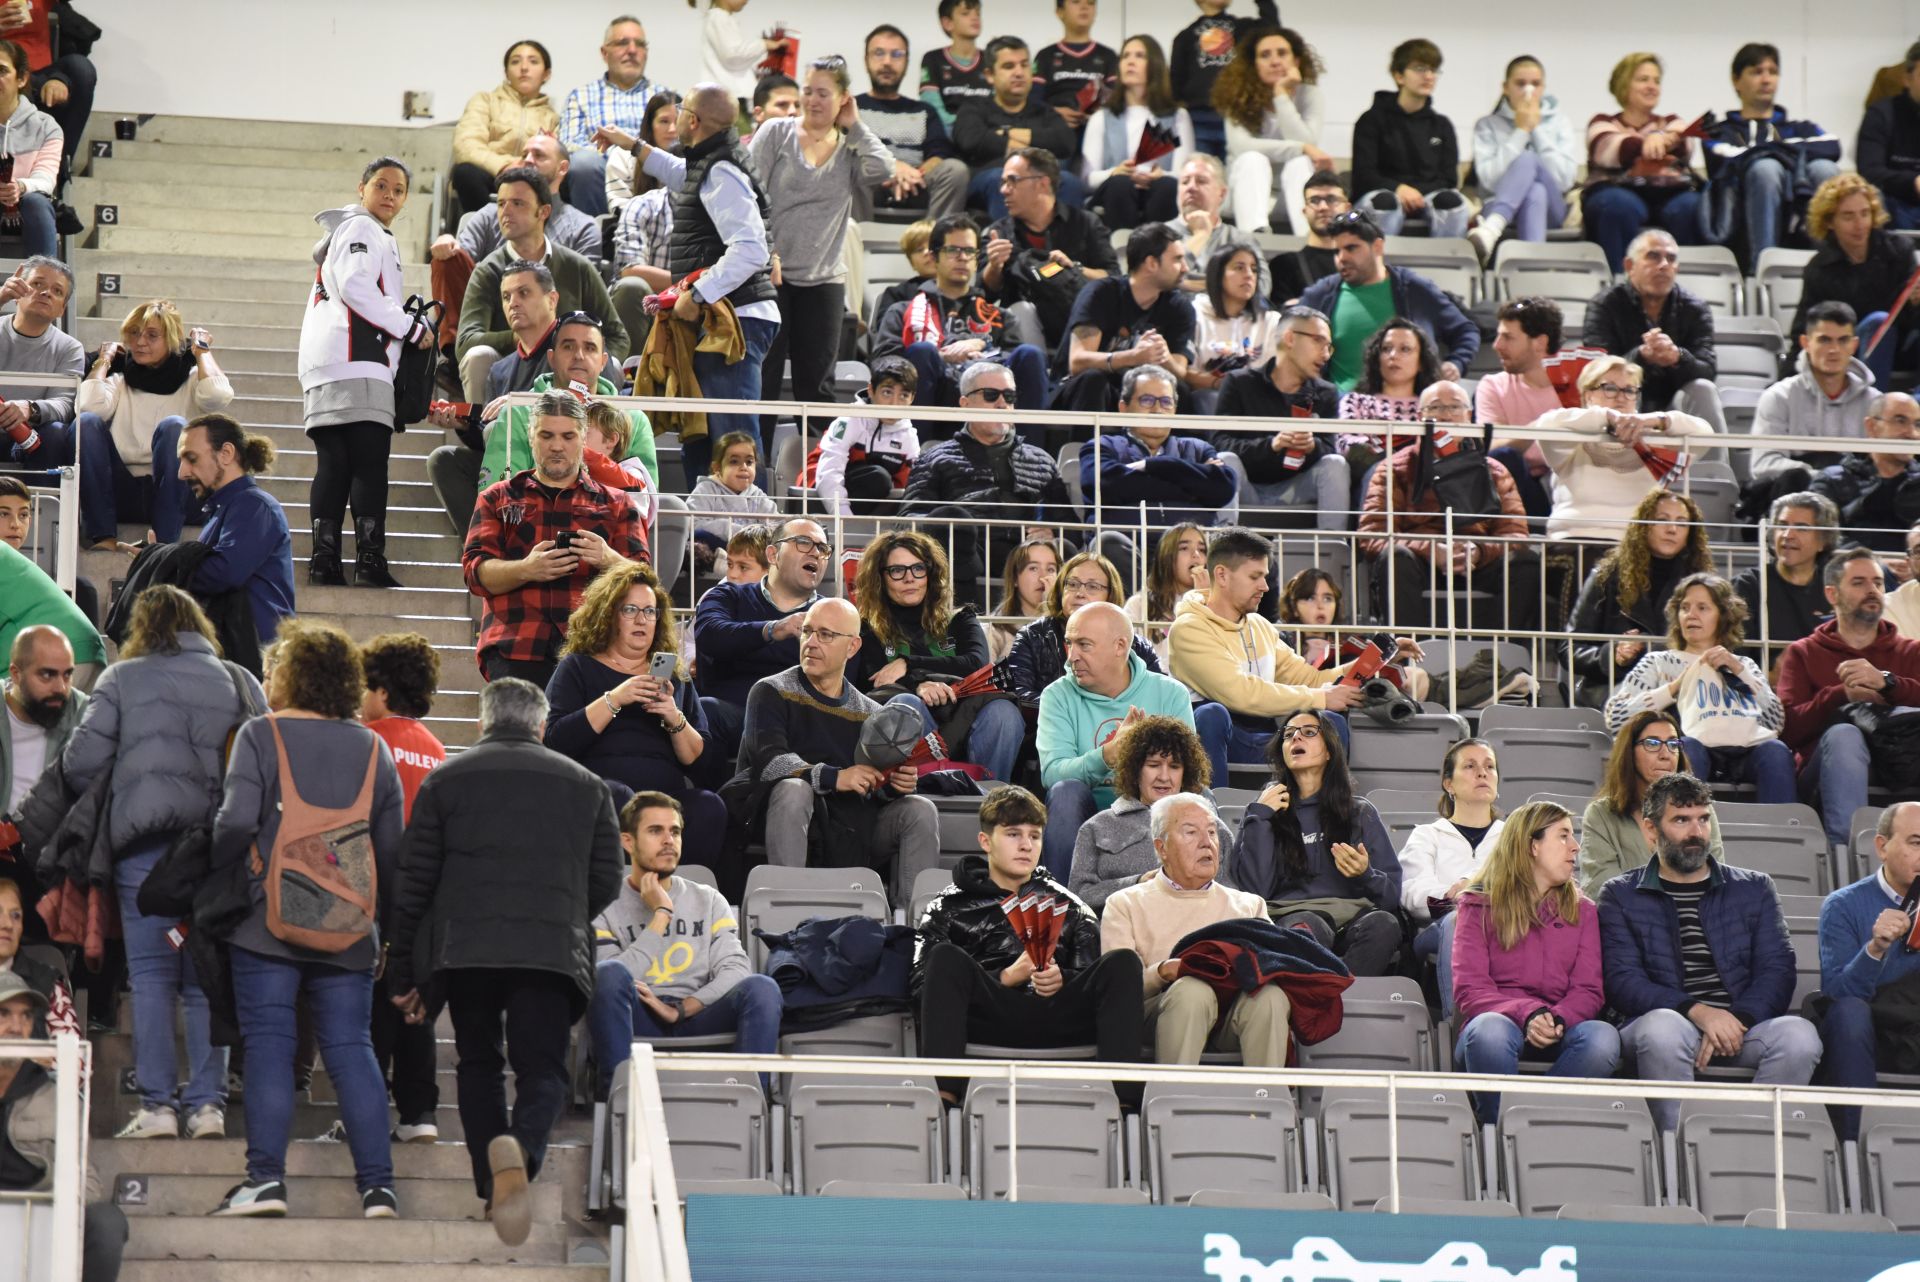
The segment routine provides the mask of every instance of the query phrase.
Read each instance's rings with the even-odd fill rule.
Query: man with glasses
[[[647,79],[648,39],[640,19],[623,14],[608,25],[600,51],[607,70],[602,77],[569,93],[562,116],[561,139],[570,150],[572,173],[566,196],[582,212],[594,217],[609,212],[605,186],[605,156],[596,144],[596,132],[608,126],[636,136],[640,131],[647,102],[665,87]]]
[[[1694,415],[1722,434],[1727,430],[1722,405],[1714,382],[1717,366],[1714,319],[1709,304],[1676,282],[1679,258],[1677,242],[1669,232],[1656,228],[1643,231],[1630,243],[1623,264],[1623,280],[1601,291],[1588,305],[1584,326],[1584,344],[1628,359],[1642,371],[1641,405],[1653,410],[1677,409]]]
[[[1389,318],[1401,317],[1424,329],[1442,354],[1441,378],[1458,379],[1470,365],[1481,344],[1478,328],[1446,292],[1431,280],[1411,270],[1387,265],[1383,230],[1365,213],[1357,210],[1337,217],[1329,225],[1329,236],[1334,245],[1337,275],[1317,281],[1302,294],[1299,303],[1331,318],[1332,355],[1328,377],[1343,392],[1353,390],[1363,372],[1365,343]]]
[[[1829,498],[1817,493],[1805,491],[1783,495],[1769,507],[1766,520],[1767,535],[1761,539],[1770,554],[1764,565],[1743,569],[1733,580],[1734,589],[1747,606],[1747,653],[1771,673],[1786,645],[1810,634],[1833,615],[1822,580],[1829,554],[1838,541],[1840,530],[1838,510]],[[1767,642],[1764,653],[1760,645],[1763,635]]]
[[[872,358],[901,355],[919,371],[914,403],[951,407],[959,402],[959,371],[974,361],[985,360],[1004,366],[1013,377],[1019,409],[1043,409],[1049,388],[1045,353],[1031,344],[1012,344],[1004,312],[974,285],[980,252],[978,227],[968,215],[956,214],[938,218],[929,235],[928,250],[935,262],[934,273],[916,295],[892,306],[870,326]]]
[[[1458,189],[1458,136],[1450,120],[1433,109],[1432,100],[1441,71],[1442,53],[1432,41],[1417,37],[1400,43],[1392,52],[1389,68],[1397,89],[1377,91],[1372,106],[1355,122],[1353,134],[1353,189],[1365,193],[1358,202],[1389,235],[1401,235],[1407,219],[1425,216],[1430,237],[1463,238],[1474,212]]]
[[[897,160],[893,179],[877,188],[864,186],[855,189],[855,218],[871,219],[875,208],[924,209],[936,220],[962,213],[971,171],[957,156],[939,113],[926,101],[900,92],[908,68],[909,42],[900,28],[882,23],[869,33],[865,42],[865,60],[871,91],[855,96],[861,118]]]
[[[1034,304],[1048,348],[1056,350],[1064,337],[1071,307],[1084,283],[1119,272],[1109,230],[1095,215],[1056,195],[1064,179],[1054,152],[1031,146],[1011,154],[996,177],[1006,201],[1002,216],[988,227],[982,251],[980,284],[987,297],[1004,307],[1025,301]],[[1042,111],[1051,121],[1060,122],[1056,114]]]
[[[1351,475],[1347,459],[1333,448],[1333,436],[1283,426],[1252,432],[1222,430],[1214,434],[1214,445],[1239,457],[1256,508],[1314,508],[1320,529],[1345,530],[1351,501]],[[1304,418],[1336,419],[1339,392],[1321,376],[1329,360],[1332,342],[1328,317],[1311,308],[1294,304],[1282,313],[1275,355],[1262,365],[1235,370],[1224,381],[1215,411],[1220,416],[1286,420]]]
[[[74,286],[71,269],[54,259],[37,255],[24,261],[0,287],[0,304],[13,301],[16,311],[0,327],[0,368],[13,373],[44,373],[77,379],[87,371],[86,354],[79,341],[58,327]],[[77,435],[74,429],[74,390],[20,385],[0,389],[7,398],[0,402],[0,459],[38,469],[69,465],[77,459]]]
[[[1335,274],[1338,269],[1336,253],[1330,231],[1336,220],[1350,211],[1352,207],[1346,190],[1337,174],[1317,169],[1307,180],[1304,196],[1307,222],[1306,243],[1296,251],[1276,255],[1271,261],[1272,283],[1271,299],[1277,307],[1296,302],[1311,284]]]
[[[985,210],[990,220],[1003,220],[1013,206],[1013,198],[1003,180],[1003,166],[1024,149],[1039,148],[1056,158],[1076,156],[1079,148],[1073,127],[1032,93],[1033,77],[1029,47],[1017,37],[1005,36],[992,40],[984,50],[992,85],[992,96],[966,103],[955,118],[952,138],[957,155],[971,168],[967,203]],[[1054,191],[1066,203],[1077,208],[1086,205],[1087,187],[1077,176],[1056,174]]]
[[[1920,506],[1920,455],[1866,451],[1847,454],[1836,464],[1825,468],[1814,478],[1810,489],[1831,499],[1840,510],[1843,526],[1857,542],[1879,553],[1904,553],[1907,521]],[[1912,441],[1920,424],[1920,403],[1907,393],[1892,392],[1876,395],[1869,404],[1864,429],[1869,440]]]
[[[1127,276],[1093,280],[1080,291],[1067,322],[1067,340],[1055,355],[1054,372],[1065,379],[1054,391],[1051,408],[1096,413],[1114,409],[1126,371],[1156,364],[1183,380],[1187,370],[1195,321],[1191,300],[1178,286],[1185,272],[1185,260],[1174,231],[1164,224],[1153,223],[1133,230],[1126,247]]]
[[[1510,472],[1500,461],[1489,457],[1485,462],[1499,507],[1499,515],[1455,516],[1452,543],[1446,541],[1447,519],[1436,486],[1426,482],[1421,470],[1421,442],[1404,446],[1372,474],[1362,506],[1360,552],[1372,561],[1374,611],[1388,616],[1396,628],[1425,628],[1444,605],[1444,592],[1459,593],[1458,619],[1462,628],[1534,630],[1540,627],[1541,558],[1527,543],[1495,541],[1528,539],[1527,513]],[[1419,418],[1468,428],[1474,420],[1467,395],[1459,384],[1444,380],[1427,386],[1419,398]],[[1392,485],[1393,537],[1387,538],[1388,484]],[[1448,447],[1443,442],[1433,447],[1436,453]]]
[[[847,681],[847,665],[861,647],[859,614],[849,601],[833,597],[814,602],[797,626],[798,664],[756,681],[748,695],[739,755],[740,772],[726,787],[729,806],[763,821],[768,864],[779,866],[872,867],[889,873],[894,902],[906,902],[918,872],[939,866],[938,813],[931,801],[917,795],[917,768],[906,764],[884,769],[861,763],[864,727],[881,708]]]
[[[1177,198],[1179,215],[1166,224],[1180,241],[1184,264],[1181,288],[1192,294],[1205,291],[1207,265],[1215,254],[1228,247],[1252,249],[1259,262],[1259,290],[1263,296],[1273,288],[1268,263],[1249,234],[1223,221],[1222,212],[1228,192],[1225,168],[1219,157],[1198,152],[1182,166],[1178,176]]]
[[[965,587],[972,603],[984,610],[987,601],[982,578],[988,566],[998,566],[1008,550],[1029,538],[1053,538],[1056,527],[1071,519],[1071,501],[1052,454],[1019,438],[1010,420],[972,420],[955,437],[925,449],[914,462],[902,499],[902,516],[922,518],[920,524],[936,537],[949,534],[956,595]],[[987,410],[1014,408],[1014,376],[1004,367],[983,359],[967,365],[960,378],[960,408]],[[954,523],[947,527],[933,524],[935,519]],[[983,521],[1018,523],[986,526]]]
[[[1920,523],[1916,523],[1905,535],[1905,565],[1895,567],[1897,577],[1902,577],[1906,581],[1887,598],[1886,615],[1901,635],[1910,639],[1920,640]]]
[[[776,525],[766,548],[768,571],[763,578],[745,583],[723,582],[708,590],[697,605],[694,626],[695,644],[699,655],[703,710],[716,745],[729,757],[739,749],[748,695],[756,682],[799,662],[799,635],[804,612],[821,599],[818,586],[832,563],[833,549],[820,523],[798,517]]]
[[[1829,300],[1807,307],[1795,374],[1770,386],[1759,398],[1751,430],[1756,435],[1863,438],[1868,409],[1875,397],[1873,375],[1858,358],[1857,314],[1847,303]],[[1841,454],[1824,448],[1802,451],[1770,447],[1752,453],[1750,494],[1767,498],[1784,492],[1808,489],[1815,472],[1840,462]]]

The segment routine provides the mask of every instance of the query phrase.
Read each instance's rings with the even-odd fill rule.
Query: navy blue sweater
[[[744,584],[720,583],[708,591],[697,604],[694,628],[700,686],[703,694],[743,708],[754,684],[764,677],[799,665],[798,637],[772,642],[765,640],[765,625],[809,608],[817,596],[788,612],[778,609],[769,596],[762,581]]]
[[[191,586],[194,591],[210,595],[244,587],[262,645],[273,639],[282,620],[295,615],[295,595],[290,531],[287,519],[279,501],[259,487],[251,475],[244,475],[211,495],[210,512],[199,539],[214,546],[195,574]]]
[[[1080,451],[1081,485],[1091,503],[1097,470],[1103,504],[1125,505],[1119,519],[1124,524],[1146,503],[1148,524],[1156,529],[1185,522],[1211,526],[1237,494],[1238,480],[1225,465],[1214,462],[1216,450],[1208,440],[1191,436],[1170,436],[1158,455],[1130,433],[1102,435],[1099,442],[1099,461],[1096,469],[1094,442],[1083,444]]]
[[[1303,835],[1306,858],[1304,877],[1290,882],[1284,879],[1281,850],[1273,832],[1277,812],[1257,801],[1247,807],[1231,864],[1233,882],[1273,902],[1328,898],[1369,900],[1379,908],[1391,911],[1400,907],[1401,866],[1390,837],[1372,803],[1363,798],[1354,798],[1353,831],[1345,840],[1365,849],[1370,865],[1360,876],[1350,878],[1338,870],[1322,820],[1319,795],[1291,798],[1291,808]]]

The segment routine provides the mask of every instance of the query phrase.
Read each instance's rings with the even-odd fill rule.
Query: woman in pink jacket
[[[1509,815],[1492,852],[1460,898],[1453,948],[1454,1007],[1465,1026],[1456,1050],[1455,1065],[1469,1074],[1514,1074],[1521,1059],[1551,1060],[1550,1076],[1611,1077],[1620,1059],[1618,1030],[1598,1017],[1605,1002],[1596,906],[1581,894],[1576,880],[1578,848],[1570,812],[1551,802],[1533,802]],[[1498,1118],[1499,1096],[1486,1092],[1475,1096],[1475,1110],[1484,1124]]]

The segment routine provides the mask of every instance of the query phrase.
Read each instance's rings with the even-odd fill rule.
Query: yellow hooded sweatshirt
[[[1171,674],[1201,698],[1219,702],[1235,715],[1280,717],[1308,709],[1324,709],[1326,701],[1323,689],[1345,673],[1345,666],[1326,670],[1313,668],[1282,640],[1273,622],[1253,613],[1236,624],[1227,622],[1207,606],[1205,592],[1189,592],[1176,607],[1169,640]]]

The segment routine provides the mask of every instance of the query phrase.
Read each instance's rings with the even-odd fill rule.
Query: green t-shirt
[[[0,542],[0,654],[10,653],[14,638],[25,628],[44,624],[54,626],[68,638],[78,664],[106,664],[107,658],[105,642],[75,603],[37,565],[9,545]]]
[[[1353,390],[1363,372],[1363,351],[1366,341],[1395,314],[1391,280],[1384,280],[1376,284],[1357,287],[1343,283],[1340,287],[1331,318],[1333,349],[1326,375],[1343,393]]]

